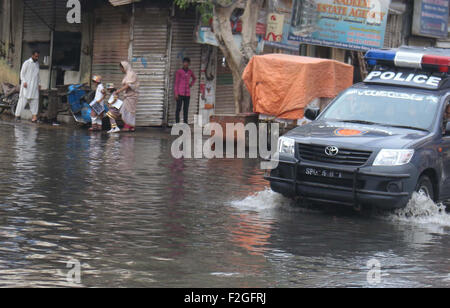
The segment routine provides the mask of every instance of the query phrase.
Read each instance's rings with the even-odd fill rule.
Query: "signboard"
[[[211,26],[211,22],[205,23],[203,22],[203,18],[200,18],[194,34],[196,43],[211,45],[218,47],[219,45],[216,38]],[[259,14],[258,20],[256,24],[256,34],[259,38],[261,35],[264,39],[266,32],[266,17],[267,15],[265,11],[261,10]],[[241,41],[240,37],[242,32],[243,25],[240,17],[233,18],[235,17],[230,18],[235,20],[231,22],[231,26],[233,35],[239,44],[240,47]]]
[[[214,33],[212,31],[211,27],[208,27],[200,26],[197,31],[195,35],[197,43],[211,45],[215,46],[219,46]]]
[[[449,0],[414,0],[414,11],[412,33],[415,35],[436,38],[446,38],[448,34],[449,6]]]
[[[356,50],[366,50],[374,48],[382,48],[384,45],[384,39],[390,2],[390,0],[293,0],[292,13],[288,40],[309,44]]]
[[[265,45],[270,46],[277,48],[288,50],[297,54],[298,54],[300,43],[299,41],[293,41],[288,39],[290,30],[290,24],[285,22],[283,26],[283,34],[280,42],[265,41]]]
[[[270,41],[277,42],[281,42],[283,37],[284,15],[280,14],[273,13],[269,14],[268,13],[267,22],[267,28],[266,33],[265,40]]]
[[[218,47],[219,45],[214,33],[211,28],[212,27],[199,26],[196,31],[195,34],[195,40],[197,43],[215,46]],[[263,51],[264,45],[264,37],[259,35],[258,36],[258,44],[256,49],[256,53],[259,54]],[[233,37],[237,45],[240,46],[242,45],[242,35],[239,33],[234,33]]]

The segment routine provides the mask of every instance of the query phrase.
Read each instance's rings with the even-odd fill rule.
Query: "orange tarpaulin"
[[[252,97],[255,112],[280,118],[293,120],[303,118],[305,107],[316,98],[333,98],[353,84],[353,67],[349,65],[334,60],[278,54],[269,54],[267,55],[253,57],[243,73],[243,79]]]

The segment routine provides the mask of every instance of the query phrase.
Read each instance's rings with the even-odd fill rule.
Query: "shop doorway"
[[[58,86],[66,84],[77,83],[80,79],[80,69],[81,45],[82,35],[78,32],[54,32],[53,41],[52,64],[52,86]]]

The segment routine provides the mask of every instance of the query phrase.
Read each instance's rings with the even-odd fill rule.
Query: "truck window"
[[[447,101],[446,112],[445,111],[446,119],[449,120],[450,120],[450,103],[448,102]]]
[[[350,121],[365,121],[387,126],[407,126],[421,129],[430,130],[436,118],[437,113],[439,110],[439,97],[425,92],[413,92],[408,91],[402,92],[394,90],[373,89],[350,89],[336,99],[336,100],[320,117],[321,120]]]
[[[447,98],[446,101],[445,106],[443,123],[442,124],[443,134],[448,136],[447,132],[446,134],[446,129],[447,125],[450,121],[450,98]]]

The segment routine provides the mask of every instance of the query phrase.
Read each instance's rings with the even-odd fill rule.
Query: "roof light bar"
[[[423,67],[430,66],[438,67],[440,72],[448,73],[449,72],[450,62],[450,57],[441,56],[429,55],[424,55],[422,59],[422,63]]]
[[[369,65],[374,66],[378,64],[376,63],[391,63],[395,60],[396,52],[397,51],[389,50],[370,50],[366,53],[365,58]]]
[[[366,53],[365,58],[369,66],[383,65],[416,69],[421,69],[445,73],[449,73],[450,69],[450,56],[442,55],[427,54],[425,49],[424,52],[416,51],[392,49],[388,50],[384,49],[378,50],[370,50]]]
[[[396,53],[394,62],[395,66],[400,67],[419,69],[421,69],[422,60],[423,54],[419,53],[408,52],[398,51]]]

